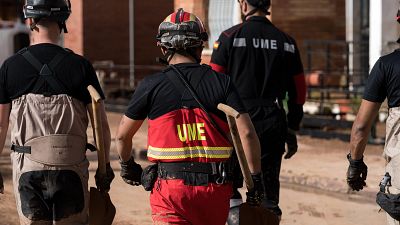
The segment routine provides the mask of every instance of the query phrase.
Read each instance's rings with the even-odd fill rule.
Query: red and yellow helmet
[[[159,26],[158,33],[156,38],[159,45],[168,49],[184,49],[202,46],[203,42],[208,41],[208,35],[205,28],[203,23],[198,17],[191,13],[186,12],[181,8],[175,12],[169,15]]]

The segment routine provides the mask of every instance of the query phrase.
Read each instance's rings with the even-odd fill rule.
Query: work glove
[[[259,206],[260,206],[265,195],[265,189],[262,173],[258,173],[258,174],[251,175],[253,182],[254,186],[252,190],[250,190],[246,193],[247,197],[246,202],[250,204],[250,205]]]
[[[96,171],[95,178],[96,185],[98,189],[102,191],[107,192],[111,189],[110,188],[111,183],[115,176],[113,171],[110,165],[110,163],[107,163],[106,166],[106,173],[105,175],[101,175],[98,168]]]
[[[128,161],[124,162],[120,160],[121,170],[120,175],[124,181],[128,184],[135,186],[137,186],[141,184],[141,178],[142,172],[143,170],[141,166],[135,162],[133,157],[131,155],[131,157]]]
[[[288,128],[287,132],[286,141],[287,147],[287,151],[284,157],[284,159],[288,159],[292,157],[297,151],[298,147],[297,142],[296,132],[293,130],[289,128]]]
[[[0,173],[0,194],[4,194],[4,189],[3,180],[1,172]]]
[[[366,183],[365,181],[367,177],[367,172],[368,168],[366,164],[363,162],[363,158],[362,158],[358,160],[353,160],[351,157],[350,152],[347,156],[347,158],[349,162],[349,166],[347,172],[347,182],[348,184],[353,190],[358,191],[362,190],[365,185],[366,187]]]

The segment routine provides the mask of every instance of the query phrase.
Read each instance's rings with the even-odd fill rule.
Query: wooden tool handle
[[[91,85],[90,84],[87,88],[90,94],[92,99],[93,119],[94,122],[93,127],[95,135],[95,139],[97,148],[98,162],[98,166],[100,174],[105,175],[106,173],[105,153],[104,146],[103,132],[102,125],[102,121],[101,114],[99,110],[99,106],[101,106],[102,102],[101,96],[100,95],[95,88]]]
[[[252,190],[254,186],[249,167],[246,158],[243,148],[238,130],[235,119],[240,117],[240,115],[236,110],[229,106],[221,103],[219,104],[218,104],[217,108],[225,113],[227,118],[233,142],[241,169],[247,189]]]

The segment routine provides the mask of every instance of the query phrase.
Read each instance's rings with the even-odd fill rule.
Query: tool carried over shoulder
[[[218,104],[218,108],[225,113],[227,118],[232,138],[232,139],[243,175],[246,186],[248,191],[251,191],[254,187],[253,181],[243,148],[240,138],[238,130],[235,119],[239,118],[240,114],[236,110],[229,106],[224,104]],[[277,216],[269,210],[261,206],[255,206],[246,202],[240,205],[239,221],[239,225],[245,225],[249,224],[256,225],[279,225],[279,220]]]
[[[111,225],[114,219],[116,212],[115,207],[111,201],[109,194],[105,191],[94,187],[90,187],[90,194],[89,217],[89,225]],[[92,98],[93,116],[93,120],[94,122],[92,126],[94,130],[97,149],[98,159],[98,164],[99,174],[104,176],[106,172],[105,152],[104,145],[101,114],[99,111],[99,107],[102,103],[101,97],[93,86],[89,85],[88,90]]]

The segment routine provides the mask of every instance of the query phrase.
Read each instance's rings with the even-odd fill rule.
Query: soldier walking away
[[[262,205],[271,210],[280,217],[282,213],[278,205],[279,201],[279,178],[282,156],[285,151],[285,141],[287,145],[287,152],[284,158],[289,160],[297,151],[297,141],[296,134],[303,116],[303,110],[302,106],[305,102],[306,90],[303,68],[298,50],[294,39],[274,26],[267,18],[270,0],[239,0],[243,22],[224,31],[214,45],[211,61],[212,68],[219,72],[228,74],[237,88],[245,106],[250,115],[260,140],[262,155],[262,168],[265,184],[266,195]],[[235,207],[242,202],[240,193],[236,191],[231,203],[232,208],[230,217],[235,218]],[[286,96],[288,91],[288,113],[287,116],[281,102]]]
[[[23,8],[24,14],[27,19],[32,31],[32,45],[20,51],[6,60],[0,70],[0,151],[3,149],[9,121],[11,121],[11,158],[13,170],[13,183],[18,212],[21,224],[69,224],[73,225],[88,224],[88,205],[89,201],[88,184],[89,173],[88,169],[89,163],[86,157],[87,142],[88,112],[92,116],[92,111],[90,106],[91,98],[87,89],[87,85],[93,85],[104,98],[94,70],[89,61],[67,49],[58,46],[62,31],[67,32],[66,21],[71,12],[71,6],[69,0],[27,0]],[[114,175],[109,163],[107,163],[107,176],[95,176],[97,186],[104,191],[108,191]],[[110,132],[105,113],[104,106],[101,111],[103,120],[104,138],[107,162],[109,162]]]
[[[397,136],[400,131],[400,100],[399,96],[400,86],[400,50],[396,49],[395,51],[378,59],[371,71],[366,84],[363,98],[351,131],[350,152],[347,156],[349,162],[349,166],[347,172],[347,182],[352,190],[359,191],[366,185],[366,181],[368,169],[363,160],[363,156],[368,140],[371,127],[378,113],[382,103],[387,98],[389,113],[386,122],[386,135],[384,151],[383,155],[386,160],[386,173],[380,185],[380,190],[377,196],[377,202],[387,213],[387,225],[399,225],[400,211],[398,207],[400,204],[400,141]],[[397,20],[400,24],[400,9],[397,14]],[[400,39],[396,42],[400,43]],[[388,193],[385,193],[387,189]]]
[[[209,38],[202,22],[195,15],[180,9],[171,14],[160,24],[157,37],[158,44],[164,56],[161,61],[169,65],[165,70],[145,78],[136,89],[118,129],[117,140],[117,148],[120,155],[122,168],[121,175],[129,184],[137,184],[141,182],[138,176],[141,169],[135,164],[131,155],[132,138],[145,119],[148,118],[148,159],[155,164],[144,170],[142,182],[146,190],[151,190],[150,199],[154,224],[165,224],[224,225],[228,216],[229,200],[232,194],[232,185],[230,159],[233,148],[226,136],[229,132],[225,114],[217,109],[218,103],[225,103],[242,114],[236,121],[238,127],[255,185],[254,190],[247,192],[248,200],[254,204],[260,204],[264,192],[262,184],[259,141],[249,116],[246,112],[236,90],[228,76],[215,72],[208,65],[199,65],[204,42]],[[132,169],[125,168],[136,168],[136,172]]]

